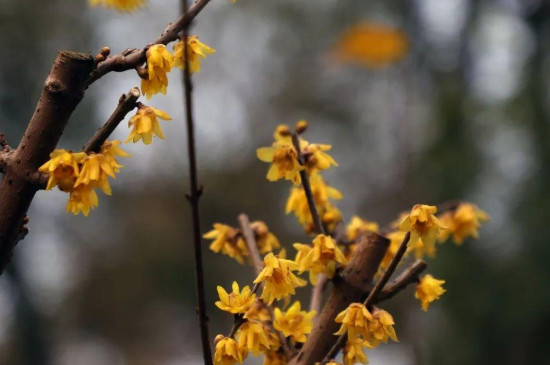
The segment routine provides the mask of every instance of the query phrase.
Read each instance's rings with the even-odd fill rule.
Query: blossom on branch
[[[431,302],[439,299],[446,291],[442,286],[446,282],[443,280],[439,280],[428,274],[423,277],[416,286],[415,297],[421,301],[422,310],[427,311]]]
[[[93,186],[91,185],[81,185],[71,189],[69,199],[66,205],[66,211],[73,213],[75,216],[81,212],[85,215],[83,216],[88,216],[90,210],[98,206],[98,198]]]
[[[233,314],[244,313],[248,311],[251,307],[255,299],[255,294],[251,293],[251,290],[249,286],[244,286],[241,292],[238,284],[235,280],[232,285],[232,292],[228,294],[223,287],[217,285],[217,291],[221,300],[214,303],[220,310],[226,311]]]
[[[437,207],[433,206],[417,204],[412,209],[409,215],[408,215],[399,223],[399,230],[406,232],[411,231],[410,240],[411,245],[420,244],[416,241],[420,240],[427,253],[431,253],[435,252],[435,242],[441,230],[446,228],[435,215],[437,211]]]
[[[161,44],[155,44],[148,49],[146,53],[147,61],[147,69],[146,78],[142,78],[141,87],[143,95],[146,95],[147,99],[150,99],[155,94],[160,92],[166,94],[168,83],[167,73],[170,72],[174,62],[172,54],[166,49],[165,45]]]
[[[298,270],[298,264],[293,261],[280,258],[276,256],[272,253],[268,253],[264,258],[264,262],[265,266],[254,281],[255,284],[264,282],[264,286],[261,297],[263,301],[270,305],[276,300],[285,299],[295,294],[295,288],[307,285],[306,280],[296,277],[292,272]]]
[[[280,179],[284,179],[292,181],[297,186],[301,181],[299,173],[300,171],[304,170],[304,166],[301,166],[298,161],[298,156],[296,150],[292,144],[283,140],[279,140],[274,142],[271,147],[263,147],[257,149],[257,156],[261,161],[271,163],[271,164],[266,177],[268,181],[276,181]]]
[[[306,340],[306,335],[310,333],[313,327],[313,319],[316,315],[316,311],[301,311],[301,305],[299,301],[296,301],[286,312],[282,312],[279,308],[275,308],[274,313],[274,320],[273,325],[275,329],[283,333],[284,337],[289,337],[293,343],[299,342],[304,343]]]
[[[159,119],[167,121],[172,119],[170,115],[158,109],[140,104],[136,113],[128,122],[128,126],[132,128],[130,134],[124,143],[131,141],[135,143],[142,139],[144,144],[152,144],[153,134],[162,139],[165,138],[159,123]]]
[[[344,365],[351,365],[359,363],[366,364],[368,363],[368,359],[366,355],[363,350],[365,348],[373,348],[368,341],[359,338],[351,341],[349,340],[347,341],[343,350],[343,354]]]
[[[364,305],[360,303],[351,303],[345,310],[339,313],[335,319],[335,322],[342,324],[339,330],[334,334],[339,336],[347,332],[349,342],[350,341],[354,341],[358,339],[362,336],[364,337],[368,336],[369,321],[373,319],[372,315]]]
[[[346,227],[347,239],[351,241],[356,240],[358,236],[365,232],[371,231],[372,232],[379,233],[379,227],[378,223],[364,220],[358,216],[354,215],[350,222]]]
[[[389,339],[397,342],[398,340],[393,326],[395,323],[392,316],[386,311],[379,308],[374,307],[372,311],[372,318],[373,319],[369,320],[367,336],[364,338],[373,346],[377,346],[381,342],[387,343]]]
[[[313,240],[312,245],[308,245],[297,243],[293,245],[298,252],[295,260],[299,267],[300,274],[305,271],[309,271],[310,282],[316,285],[318,274],[322,273],[326,274],[328,278],[333,278],[336,271],[337,265],[345,266],[347,264],[347,260],[335,241],[332,237],[326,235],[320,234]]]
[[[270,349],[271,343],[267,336],[263,326],[261,323],[254,321],[247,321],[238,328],[237,334],[237,341],[239,346],[246,349],[256,355],[258,355],[262,349]]]
[[[86,156],[86,153],[82,152],[75,153],[62,149],[55,149],[50,155],[50,159],[39,168],[39,171],[49,173],[49,179],[47,185],[46,190],[50,190],[57,185],[60,190],[67,192],[72,189],[80,171],[79,165]]]
[[[266,254],[273,251],[275,249],[280,248],[280,243],[276,236],[272,233],[264,222],[260,221],[255,221],[250,224],[251,229],[253,230],[258,248],[261,254]]]
[[[139,8],[144,6],[146,2],[145,0],[89,0],[90,6],[101,6],[114,9],[118,11],[125,12],[130,12],[138,9]]]
[[[460,246],[466,238],[471,237],[476,239],[480,236],[478,231],[482,223],[489,220],[489,215],[480,209],[476,205],[469,203],[462,203],[453,211],[445,211],[440,217],[442,224],[448,228],[440,233],[439,240],[442,241],[446,241],[452,234],[453,241]]]
[[[218,335],[215,339],[215,344],[214,365],[233,365],[237,363],[242,363],[244,359],[248,356],[248,352],[246,347],[240,346],[233,338],[225,337],[222,335]]]
[[[199,41],[198,36],[192,35],[187,37],[188,51],[188,60],[190,73],[200,72],[201,67],[200,58],[206,58],[207,55],[217,52],[212,48]],[[174,51],[173,64],[174,67],[178,67],[184,69],[186,64],[184,56],[184,52],[185,48],[184,40],[182,39],[173,46]]]
[[[249,255],[245,242],[238,230],[225,224],[215,223],[212,230],[203,235],[203,238],[210,239],[214,239],[209,248],[216,253],[222,252],[221,253],[233,258],[241,264],[244,264],[244,257],[248,257]]]

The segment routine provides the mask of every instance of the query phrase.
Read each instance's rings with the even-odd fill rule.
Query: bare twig
[[[251,228],[249,219],[247,215],[243,213],[244,214],[240,214],[238,218],[243,235],[248,248],[253,265],[256,276],[258,276],[262,270],[263,266],[261,258],[254,235],[254,233]]]
[[[129,112],[133,110],[137,105],[137,100],[140,95],[140,91],[137,87],[133,87],[127,94],[123,94],[120,98],[117,107],[109,118],[105,123],[94,135],[83,148],[82,151],[87,153],[94,152],[98,152],[103,144]]]
[[[98,64],[96,69],[90,75],[87,85],[90,85],[106,74],[112,71],[119,72],[127,71],[143,64],[146,59],[146,51],[150,45],[159,44],[167,44],[178,39],[178,35],[185,27],[189,26],[191,22],[211,0],[197,0],[188,10],[186,13],[181,15],[174,23],[170,23],[161,36],[154,40],[147,46],[141,49],[130,50],[117,55],[109,56],[103,61]]]
[[[94,65],[93,58],[88,55],[65,51],[59,53],[45,82],[43,91],[31,120],[19,145],[10,155],[0,187],[0,274],[10,260],[15,244],[20,237],[27,211],[38,188],[31,180],[33,174],[48,158],[50,153],[56,146],[67,123],[71,114],[82,98],[84,94],[85,83]]]
[[[419,276],[427,267],[427,263],[422,260],[417,260],[406,269],[393,281],[386,286],[379,294],[373,302],[376,303],[390,299],[403,290],[410,284],[415,283],[419,280]]]
[[[327,276],[323,274],[318,276],[316,285],[313,287],[310,303],[310,311],[315,311],[319,313],[321,307],[323,294],[325,288],[328,282]]]
[[[193,239],[196,283],[197,293],[199,323],[200,327],[203,357],[205,365],[209,365],[213,364],[209,336],[207,308],[205,294],[204,277],[200,225],[200,221],[199,200],[203,189],[199,187],[194,126],[193,107],[193,85],[190,72],[188,52],[188,42],[186,41],[188,34],[188,28],[192,17],[189,16],[187,0],[182,0],[183,16],[179,19],[185,19],[181,23],[181,27],[184,37],[184,60],[183,81],[184,93],[185,115],[187,130],[187,134],[189,165],[190,192],[187,196],[191,206],[192,212]],[[172,31],[176,37],[178,32],[173,27]],[[206,4],[209,1],[202,1]]]
[[[364,306],[368,308],[372,305],[375,299],[379,294],[395,270],[398,264],[401,260],[403,256],[406,251],[407,247],[410,237],[410,231],[405,236],[395,256],[390,263],[387,269],[382,276],[378,281],[373,289],[363,303]],[[343,333],[345,334],[340,335],[337,342],[333,346],[329,352],[324,358],[323,363],[330,361],[330,359],[334,358],[345,343],[347,336],[347,332]]]

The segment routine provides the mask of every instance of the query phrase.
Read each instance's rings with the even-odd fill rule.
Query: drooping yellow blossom
[[[373,319],[372,315],[364,305],[360,303],[351,303],[345,310],[339,313],[335,319],[335,323],[342,323],[341,327],[334,335],[341,335],[347,332],[349,341],[355,341],[362,335],[364,338],[368,336],[369,321]]]
[[[270,317],[269,311],[263,302],[258,298],[252,303],[249,309],[244,316],[245,319],[254,320],[262,322],[269,321],[271,320],[271,315]]]
[[[434,251],[435,246],[435,242],[441,230],[446,228],[443,225],[435,215],[437,211],[437,207],[433,206],[417,204],[412,209],[409,215],[402,220],[399,226],[399,230],[406,232],[411,231],[410,240],[410,244],[415,244],[420,239],[425,248],[426,252]]]
[[[128,157],[132,156],[120,148],[121,141],[115,140],[113,141],[108,141],[104,142],[100,150],[100,154],[104,155],[105,162],[109,164],[113,172],[114,173],[118,173],[120,168],[124,167],[117,162],[116,157]]]
[[[255,221],[250,224],[250,226],[253,231],[254,232],[258,248],[261,254],[266,254],[280,247],[279,241],[275,235],[269,231],[268,227],[264,222],[260,221]]]
[[[247,348],[247,350],[252,352],[253,354],[258,355],[262,349],[267,349],[271,347],[271,343],[265,332],[262,324],[258,322],[252,321],[247,321],[239,327],[236,335],[238,344],[240,347]]]
[[[75,216],[81,212],[86,216],[88,216],[90,210],[94,208],[98,205],[98,198],[96,193],[91,185],[82,184],[77,187],[71,188],[69,199],[66,206],[66,211],[74,214]]]
[[[214,239],[209,248],[216,253],[222,252],[221,253],[233,258],[241,264],[244,264],[244,257],[248,257],[249,255],[244,239],[240,236],[238,230],[230,226],[218,223],[215,223],[212,230],[203,235],[204,238],[209,239]]]
[[[331,199],[339,200],[343,197],[340,191],[326,184],[324,180],[320,174],[314,174],[310,176],[310,183],[315,203],[324,224],[334,224],[337,218],[341,217],[340,211],[332,204]],[[297,218],[300,224],[305,228],[307,232],[313,232],[313,223],[311,214],[305,193],[303,188],[299,187],[293,187],[287,200],[286,207],[286,214],[293,213]]]
[[[215,341],[216,345],[215,346],[214,365],[233,365],[237,363],[242,363],[244,359],[248,356],[248,352],[246,347],[239,345],[234,339],[221,335],[217,335]]]
[[[385,235],[390,241],[388,248],[381,262],[379,267],[379,271],[385,271],[395,256],[406,234],[405,232],[399,231],[395,231]],[[412,250],[414,249],[409,243],[408,250]]]
[[[421,301],[422,310],[427,311],[430,304],[432,302],[439,299],[446,291],[442,286],[445,282],[444,280],[439,280],[428,274],[423,277],[417,285],[416,288],[415,297]]]
[[[106,159],[104,155],[100,154],[90,153],[83,161],[80,173],[75,183],[74,187],[76,188],[82,185],[87,185],[100,188],[106,195],[111,195],[111,188],[108,180],[108,176],[115,177],[111,163]]]
[[[310,283],[316,284],[318,274],[322,273],[326,274],[328,278],[333,278],[338,264],[344,266],[347,264],[347,260],[335,241],[332,237],[326,235],[320,234],[313,240],[312,245],[308,245],[297,243],[293,245],[298,252],[295,261],[299,266],[299,272],[309,271]]]
[[[114,9],[118,11],[125,12],[130,12],[135,10],[143,6],[147,2],[144,0],[89,0],[90,6],[101,6]]]
[[[353,216],[350,222],[346,228],[347,235],[347,239],[351,241],[355,240],[360,234],[364,232],[371,231],[377,233],[379,232],[379,227],[378,223],[364,220],[358,216]]]
[[[158,109],[149,106],[141,105],[136,113],[129,121],[128,126],[132,128],[130,134],[124,143],[131,141],[135,143],[142,139],[144,144],[152,144],[153,134],[162,139],[165,138],[159,123],[159,118],[163,120],[168,121],[172,119],[170,115]]]
[[[217,289],[220,299],[215,304],[218,308],[224,311],[234,314],[247,312],[251,307],[255,299],[255,294],[251,293],[251,290],[249,286],[244,286],[241,292],[238,284],[235,280],[232,285],[232,292],[228,294],[223,287],[217,285]]]
[[[306,340],[306,335],[310,333],[313,327],[313,319],[316,315],[316,311],[301,311],[301,305],[299,301],[296,301],[286,312],[282,312],[279,308],[275,308],[274,313],[275,319],[273,323],[274,328],[279,331],[282,332],[285,337],[289,337],[293,343],[299,342],[304,343]]]
[[[384,24],[372,22],[362,22],[343,34],[334,49],[334,57],[336,61],[347,63],[354,63],[371,68],[378,68],[394,62],[400,59],[405,55],[407,48],[407,44],[405,36],[401,31],[390,26]]]
[[[188,45],[188,49],[189,59],[188,59],[190,71],[191,74],[195,72],[200,72],[201,66],[200,59],[203,58],[210,54],[215,53],[215,50],[212,48],[199,41],[198,36],[192,35],[189,36],[187,41]],[[182,39],[173,46],[174,52],[174,66],[183,69],[185,68],[184,51],[185,47]]]
[[[307,141],[304,147],[302,147],[302,151],[305,161],[305,165],[309,174],[323,170],[329,169],[331,165],[332,166],[338,166],[337,162],[328,154],[324,151],[329,151],[332,147],[331,145],[323,144],[307,144]]]
[[[266,177],[268,181],[276,181],[283,178],[291,181],[297,186],[301,181],[299,173],[301,171],[305,168],[299,164],[296,150],[292,144],[282,140],[278,140],[273,143],[271,147],[263,147],[257,149],[257,156],[261,161],[271,163],[271,164]]]
[[[374,307],[372,311],[372,318],[368,324],[368,330],[367,334],[364,338],[370,344],[373,346],[377,346],[381,342],[387,343],[389,339],[397,342],[398,340],[393,326],[395,323],[392,316],[386,311],[379,308]]]
[[[86,157],[86,153],[82,152],[75,153],[62,149],[56,149],[50,155],[50,159],[39,168],[39,171],[49,173],[49,178],[46,190],[50,190],[57,185],[61,191],[69,192],[73,187],[76,180],[80,172],[79,163]]]
[[[266,351],[265,354],[263,365],[287,365],[287,360],[285,356],[281,352],[277,351]]]
[[[167,73],[171,70],[174,61],[172,55],[163,44],[155,44],[148,49],[146,53],[147,61],[147,78],[141,80],[141,89],[143,94],[149,99],[155,94],[160,92],[166,94],[168,83]]]
[[[293,144],[291,139],[292,133],[288,125],[284,124],[279,124],[276,128],[273,136],[275,141],[281,141],[285,142],[289,144]]]
[[[353,365],[358,363],[367,364],[369,362],[367,357],[362,348],[372,348],[368,341],[361,339],[357,339],[353,341],[347,341],[343,351],[344,351],[343,361],[344,359],[344,365]]]
[[[480,236],[478,231],[481,226],[481,223],[486,222],[489,218],[488,214],[480,209],[476,205],[469,203],[462,203],[453,211],[444,212],[440,217],[441,223],[448,228],[442,231],[439,238],[442,241],[446,241],[451,234],[456,244],[461,245],[467,237],[471,237],[476,239]]]
[[[306,281],[295,276],[292,272],[298,270],[298,265],[294,261],[278,258],[272,253],[268,253],[264,258],[264,262],[265,266],[253,283],[265,282],[261,297],[263,301],[270,305],[276,300],[285,299],[295,294],[295,287],[306,286]]]

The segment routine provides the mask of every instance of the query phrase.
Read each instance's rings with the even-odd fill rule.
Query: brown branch
[[[327,276],[323,274],[324,275],[318,275],[317,282],[313,288],[310,303],[310,311],[316,311],[318,314],[322,305],[323,293],[325,288],[328,282]]]
[[[120,98],[117,107],[109,118],[105,123],[94,135],[83,148],[82,151],[87,153],[94,152],[98,152],[103,144],[129,112],[133,110],[137,105],[137,100],[140,95],[140,91],[137,87],[133,87],[127,94],[123,94]]]
[[[19,145],[9,158],[0,188],[0,272],[2,272],[10,260],[16,242],[25,219],[26,213],[38,188],[31,180],[32,175],[47,159],[56,146],[67,123],[71,114],[84,95],[85,82],[94,65],[93,58],[88,55],[72,52],[59,52],[44,85],[43,91],[31,120]]]
[[[426,262],[422,260],[417,260],[406,269],[393,281],[386,286],[379,294],[373,302],[376,303],[390,299],[403,290],[410,284],[415,283],[419,280],[420,275],[428,266]]]
[[[7,167],[9,157],[11,149],[7,143],[7,141],[4,134],[0,133],[0,172],[5,172],[6,167]]]
[[[333,319],[352,302],[362,301],[366,294],[365,288],[373,279],[389,245],[388,239],[375,233],[370,233],[363,236],[347,266],[343,269],[341,277],[334,277],[334,287],[316,321],[313,329],[297,356],[288,365],[310,365],[320,361],[338,339],[332,334],[338,330],[338,325]]]
[[[253,265],[256,276],[259,275],[263,268],[263,264],[261,258],[260,253],[258,249],[254,234],[250,226],[250,222],[248,216],[243,213],[238,216],[239,223],[246,243],[248,248]]]
[[[191,9],[188,9],[187,0],[182,0],[182,15],[180,19],[186,20],[181,22],[181,28],[172,28],[173,38],[177,37],[177,29],[182,29],[184,37],[184,63],[183,78],[185,117],[187,129],[189,168],[190,192],[187,196],[191,206],[192,214],[193,240],[196,284],[198,307],[198,313],[204,365],[209,365],[213,364],[208,325],[209,319],[207,313],[202,252],[202,239],[200,229],[200,219],[199,200],[203,189],[199,187],[194,126],[193,105],[193,85],[190,72],[188,52],[188,44],[187,40],[189,23],[194,17],[189,16]],[[204,5],[209,1],[202,1]],[[195,9],[195,15],[199,12]],[[200,4],[201,0],[194,5]]]
[[[387,269],[382,276],[378,281],[373,289],[369,294],[363,303],[364,307],[370,308],[374,301],[381,291],[395,270],[397,266],[401,260],[406,251],[407,247],[410,237],[410,231],[405,236],[395,256],[390,263]],[[347,337],[347,332],[341,335],[328,353],[324,358],[323,363],[325,363],[336,356],[338,352],[344,345]]]
[[[112,71],[121,72],[136,68],[146,61],[146,51],[150,45],[161,44],[165,45],[178,39],[178,35],[185,27],[189,26],[191,22],[211,0],[197,0],[188,10],[186,14],[181,15],[174,23],[170,23],[161,36],[154,40],[144,48],[140,49],[129,50],[117,55],[109,56],[103,61],[98,63],[97,67],[90,75],[87,85],[90,85],[106,74]]]

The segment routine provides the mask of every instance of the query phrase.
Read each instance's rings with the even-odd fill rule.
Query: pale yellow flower
[[[358,216],[353,216],[350,222],[346,227],[347,239],[351,241],[355,240],[358,236],[365,232],[371,231],[377,233],[379,232],[379,227],[378,223],[364,220]]]
[[[368,364],[368,359],[363,349],[366,348],[372,348],[368,341],[361,339],[357,339],[352,341],[347,341],[343,351],[344,355],[343,357],[344,365],[353,365],[359,363]]]
[[[215,344],[214,365],[233,365],[237,363],[242,363],[244,359],[248,356],[248,352],[246,347],[240,345],[233,339],[222,335],[218,335],[215,340],[216,346]]]
[[[323,170],[329,169],[332,166],[338,166],[337,162],[325,151],[329,151],[332,147],[331,145],[323,144],[310,144],[306,142],[304,147],[302,147],[302,153],[304,157],[307,170],[309,174]]]
[[[301,305],[299,301],[296,301],[286,312],[282,312],[279,308],[275,308],[274,313],[275,319],[273,323],[274,328],[279,331],[282,332],[285,337],[289,337],[293,343],[299,342],[304,343],[306,340],[306,335],[310,333],[313,327],[313,319],[316,315],[316,311],[301,311]]]
[[[50,190],[57,185],[61,191],[69,192],[73,187],[76,180],[79,175],[80,171],[79,165],[86,156],[85,152],[72,153],[74,152],[61,149],[55,149],[50,155],[50,159],[39,168],[39,171],[49,173],[49,178],[46,190]]]
[[[236,336],[238,345],[246,349],[256,355],[258,355],[262,349],[266,349],[270,347],[271,343],[265,332],[262,324],[258,322],[252,321],[247,321],[239,327]]]
[[[255,299],[255,294],[252,294],[249,286],[244,286],[241,292],[238,284],[235,280],[232,285],[232,292],[228,294],[223,287],[217,285],[217,289],[220,299],[215,304],[218,308],[224,311],[234,314],[247,312],[251,307]]]
[[[372,319],[369,320],[368,325],[368,330],[366,335],[364,338],[370,344],[373,346],[377,346],[381,342],[387,343],[389,339],[397,342],[398,340],[393,326],[395,323],[392,316],[386,311],[379,308],[374,307],[372,311]]]
[[[476,205],[469,203],[462,203],[453,211],[449,211],[445,212],[440,216],[441,222],[448,229],[441,231],[439,238],[442,241],[446,241],[451,234],[456,244],[461,245],[467,237],[471,237],[476,239],[480,236],[478,231],[482,223],[489,220],[489,215],[480,209]]]
[[[421,301],[422,310],[427,311],[430,304],[432,302],[439,299],[446,291],[442,286],[445,282],[444,280],[439,280],[428,274],[423,277],[417,285],[416,288],[415,297]]]
[[[106,159],[104,155],[92,153],[83,160],[80,174],[75,182],[74,187],[76,188],[82,185],[86,185],[100,188],[106,195],[111,195],[111,188],[108,180],[108,176],[115,177],[113,168],[111,163]]]
[[[189,65],[190,73],[200,72],[201,67],[200,58],[206,58],[206,56],[215,52],[216,51],[212,48],[199,41],[198,37],[194,35],[188,36],[188,43]],[[182,39],[173,46],[174,52],[174,66],[183,69],[185,68],[184,51],[185,47]]]
[[[310,281],[312,284],[316,284],[318,274],[322,273],[326,274],[328,278],[333,278],[336,270],[337,265],[345,266],[347,261],[343,253],[338,246],[335,240],[331,237],[326,235],[321,234],[316,236],[311,245],[306,245],[298,243],[293,244],[295,248],[298,252],[295,261],[299,266],[299,272],[309,271]]]
[[[161,110],[149,106],[141,105],[136,113],[129,121],[128,126],[132,128],[130,134],[124,143],[131,141],[135,143],[142,139],[144,144],[152,144],[153,134],[162,139],[165,138],[159,123],[159,119],[167,121],[172,119],[170,115]]]
[[[295,295],[295,287],[306,286],[306,281],[295,276],[292,271],[296,271],[298,268],[298,264],[290,260],[277,258],[273,253],[268,253],[264,258],[265,267],[264,267],[259,275],[255,280],[254,283],[264,282],[264,286],[261,297],[268,305],[272,304],[274,300],[286,299],[291,295]]]
[[[173,63],[173,57],[163,44],[155,44],[148,49],[146,53],[147,61],[147,79],[142,79],[141,86],[142,94],[147,96],[147,100],[153,95],[160,92],[166,94],[168,83],[167,73],[171,70]]]
[[[305,169],[299,164],[296,150],[293,145],[279,139],[278,141],[274,142],[271,147],[263,147],[257,149],[257,156],[261,161],[271,163],[271,164],[266,177],[268,181],[276,181],[280,179],[284,179],[292,181],[297,186],[301,181],[299,172]]]
[[[114,9],[118,11],[125,12],[130,12],[144,6],[146,2],[145,0],[89,0],[90,6],[101,6]]]
[[[244,257],[248,257],[249,255],[244,239],[240,236],[238,230],[230,226],[218,223],[213,224],[214,229],[203,235],[203,238],[212,239],[213,241],[210,246],[211,250],[216,253],[220,252],[236,260],[242,265],[244,262]]]
[[[245,313],[244,318],[247,319],[261,321],[259,322],[271,321],[271,317],[269,311],[264,303],[257,297],[256,299],[251,305],[248,311]]]
[[[270,232],[267,226],[264,222],[260,221],[255,221],[250,224],[250,226],[253,231],[255,235],[257,245],[259,250],[261,254],[266,254],[273,251],[275,249],[280,248],[280,242],[274,234]]]
[[[98,198],[96,193],[91,185],[83,184],[79,186],[71,189],[69,199],[66,206],[66,211],[74,214],[75,216],[81,212],[86,216],[88,216],[90,210],[94,208],[98,205]]]
[[[364,305],[360,303],[351,303],[345,310],[339,313],[335,319],[335,322],[342,324],[339,330],[334,335],[342,335],[347,332],[349,341],[356,341],[360,336],[367,337],[368,335],[369,322],[373,319],[372,315]]]
[[[426,252],[431,253],[435,248],[435,242],[441,230],[446,228],[435,215],[437,211],[437,207],[433,206],[417,204],[412,209],[409,215],[402,220],[399,226],[399,230],[406,232],[411,231],[410,243],[415,244],[419,239],[425,248]]]

